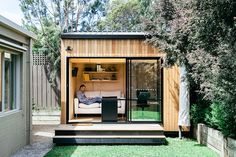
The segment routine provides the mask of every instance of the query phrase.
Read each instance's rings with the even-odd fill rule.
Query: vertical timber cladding
[[[150,45],[144,42],[144,39],[72,39],[63,39],[61,45],[61,111],[62,109],[61,118],[61,123],[64,124],[66,123],[66,57],[127,57],[156,57],[158,56],[163,57],[163,54],[159,50],[154,48]],[[179,99],[179,67],[175,66],[171,68],[164,68],[163,77],[163,124],[165,131],[178,131],[178,121]],[[69,45],[73,50],[66,52],[65,49]]]

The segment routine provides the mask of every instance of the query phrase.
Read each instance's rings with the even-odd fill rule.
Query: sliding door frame
[[[163,124],[163,110],[164,112],[163,105],[163,90],[164,92],[163,85],[163,69],[162,65],[163,61],[161,57],[126,57],[126,98],[127,104],[126,102],[127,108],[127,122],[132,123],[154,123]],[[161,77],[160,81],[161,85],[160,90],[161,90],[161,94],[160,99],[162,100],[159,100],[161,109],[160,108],[161,115],[160,113],[161,119],[160,121],[132,121],[132,106],[131,108],[132,103],[131,102],[133,101],[131,97],[131,91],[130,87],[132,86],[132,81],[130,79],[131,72],[131,68],[132,60],[156,60],[158,63],[159,59],[161,63],[161,67],[160,71]],[[158,94],[157,97],[157,102],[159,98],[158,99]],[[157,82],[156,82],[157,84],[159,83]],[[158,73],[157,74],[158,76]]]

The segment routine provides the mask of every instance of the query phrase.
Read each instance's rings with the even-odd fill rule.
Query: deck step
[[[144,136],[140,136],[116,135],[111,135],[109,136],[105,135],[101,136],[97,136],[93,135],[95,136],[56,136],[53,138],[53,142],[57,144],[166,144],[166,140],[164,135],[152,136],[148,135]]]
[[[119,131],[121,130],[55,130],[55,135],[58,136],[67,136],[84,135],[163,135],[164,133],[164,131],[163,130],[153,131],[148,130],[150,131],[140,130],[142,131],[134,130],[128,130],[130,131],[125,130]]]
[[[149,135],[138,136],[130,135],[104,135],[100,136],[96,135],[83,135],[85,136],[79,135],[79,136],[77,135],[75,136],[54,136],[54,138],[165,138],[165,136],[163,135],[154,136],[153,134],[153,136]]]
[[[55,135],[53,139],[53,142],[57,144],[165,144],[166,142],[164,131],[163,127],[157,124],[95,124],[93,125],[84,125],[80,126],[66,125],[62,125],[55,129]]]

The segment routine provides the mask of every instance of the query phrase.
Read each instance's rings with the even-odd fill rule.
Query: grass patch
[[[198,145],[196,141],[188,139],[179,140],[178,138],[167,138],[168,144],[168,145],[153,146],[149,145],[110,145],[80,146],[56,146],[49,152],[44,156],[46,157],[218,157],[218,154],[213,151],[205,146],[201,145]]]

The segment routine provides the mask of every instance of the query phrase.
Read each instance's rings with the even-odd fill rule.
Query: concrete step
[[[35,111],[31,114],[34,116],[60,116],[60,111]]]
[[[60,124],[60,111],[34,111],[32,114],[32,124],[35,125],[43,125],[56,124]]]
[[[55,120],[59,121],[60,120],[60,116],[33,116],[32,119],[35,120]]]
[[[56,125],[60,124],[60,121],[44,120],[36,120],[32,121],[32,124],[35,125],[55,125],[56,123]]]

